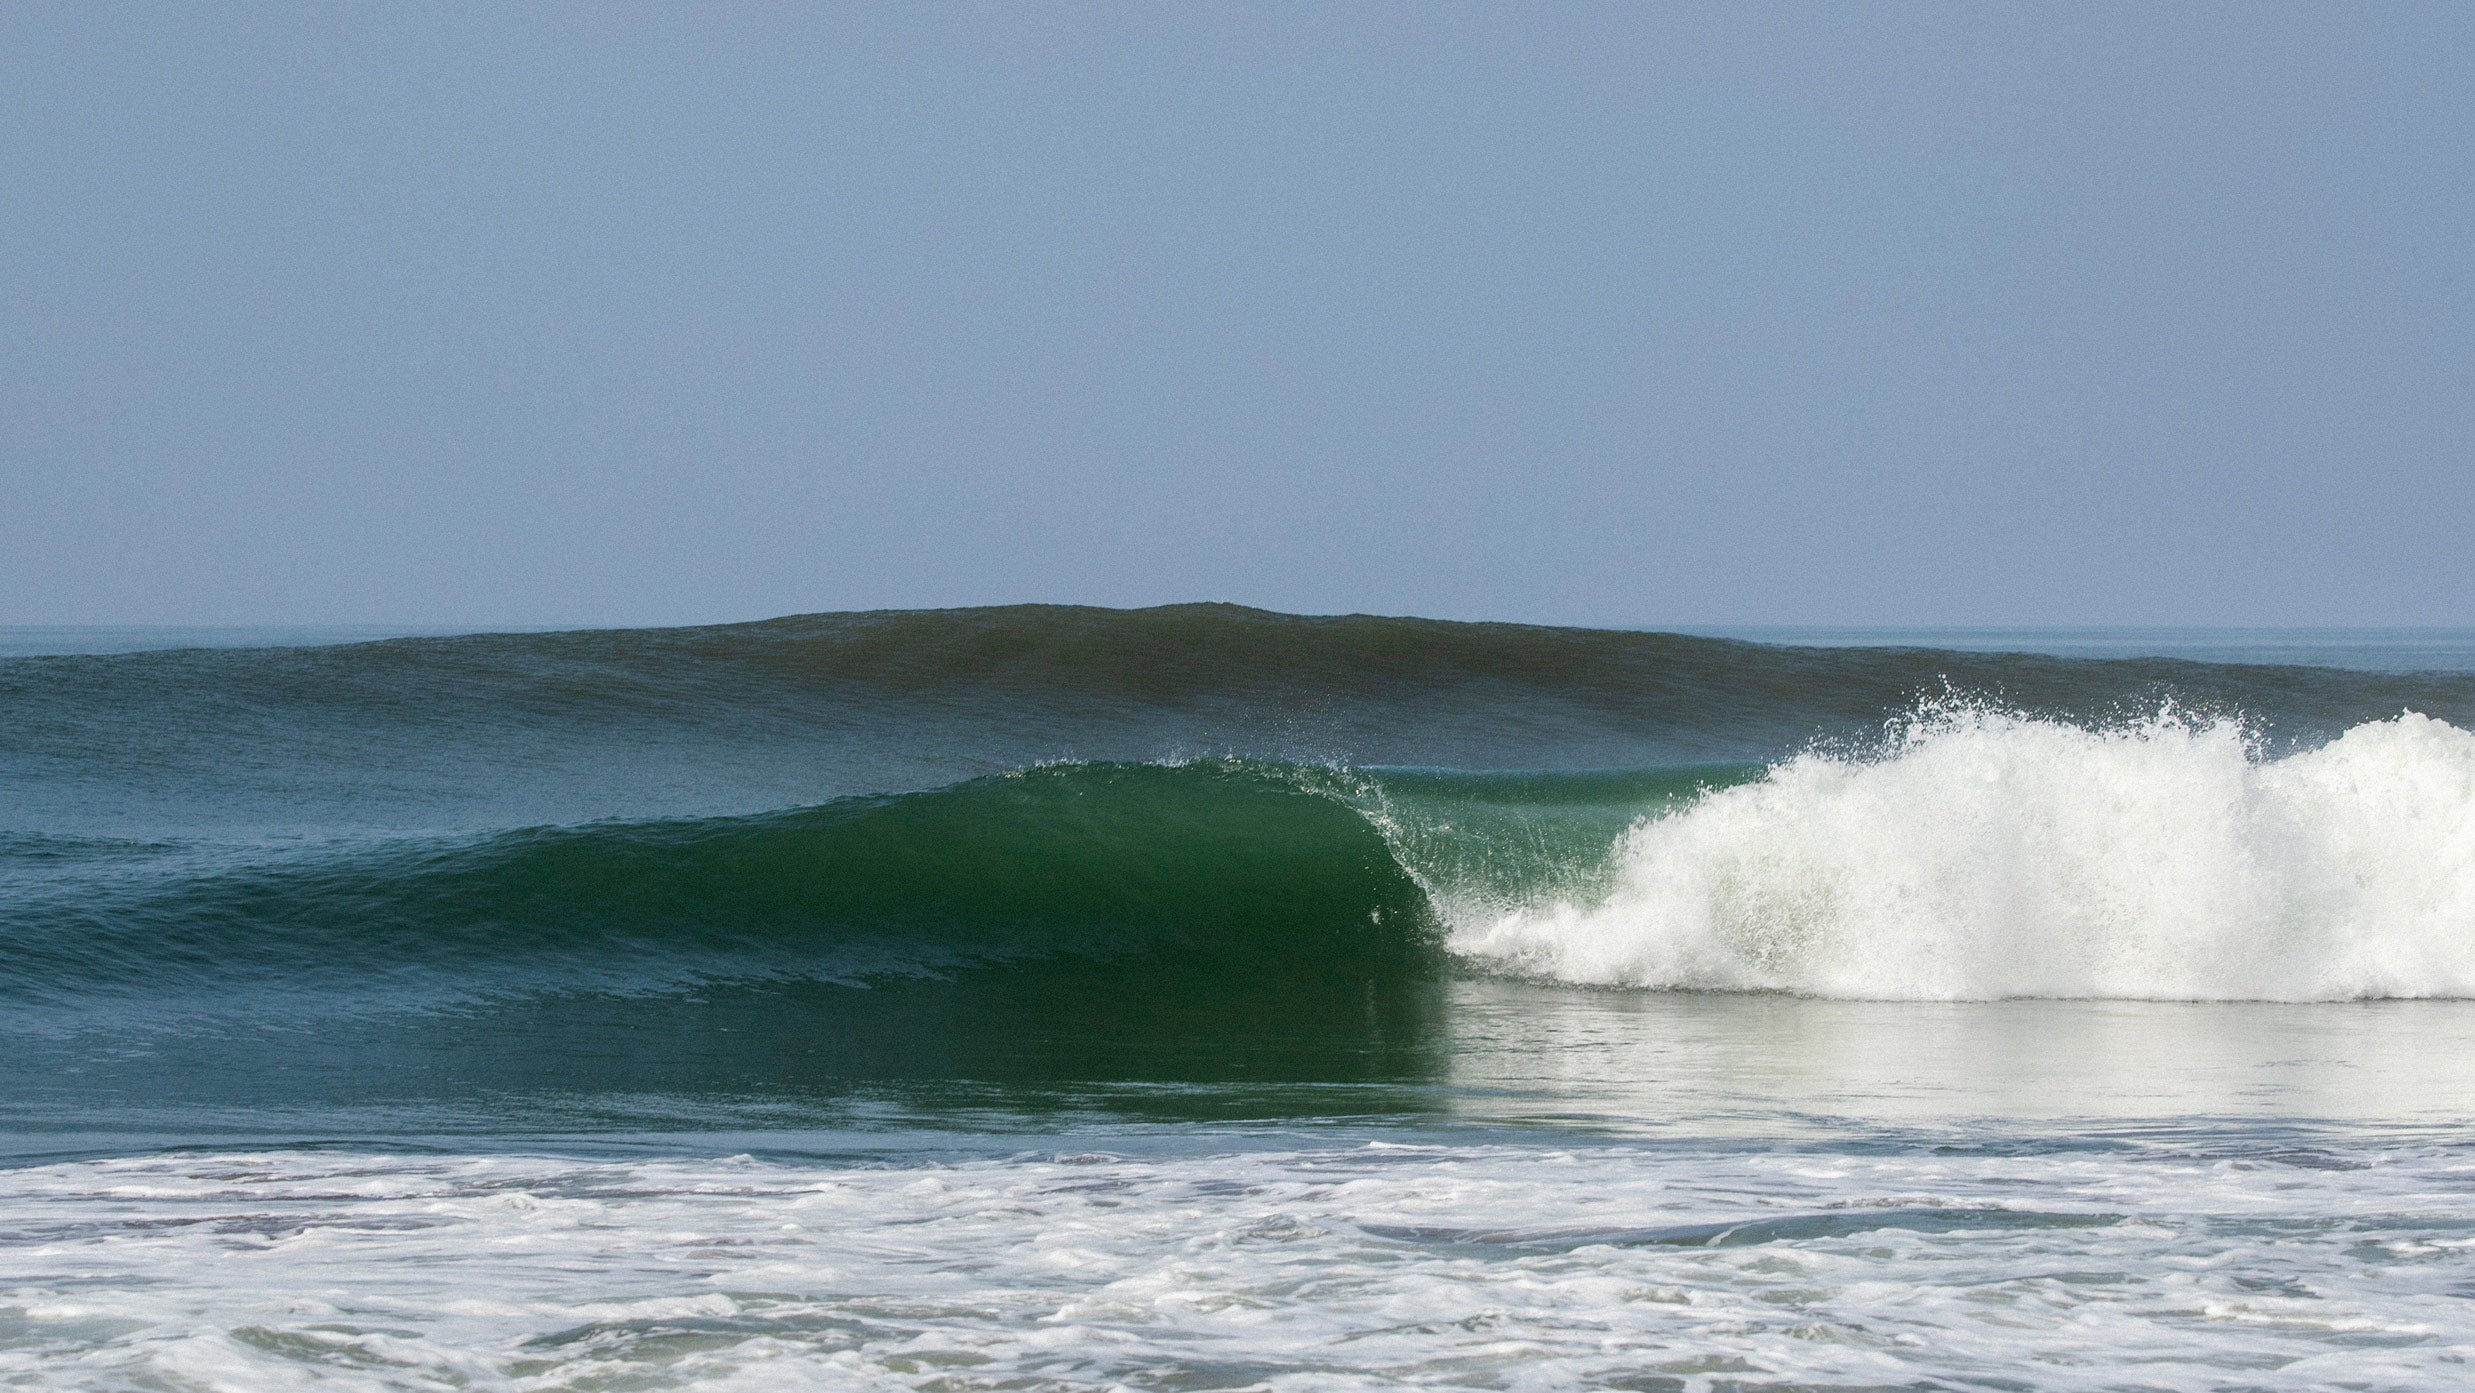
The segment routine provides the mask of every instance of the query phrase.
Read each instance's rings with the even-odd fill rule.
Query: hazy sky
[[[517,5],[6,5],[0,31],[0,622],[660,623],[878,606],[1230,599],[1280,608],[1630,624],[2475,624],[2475,5],[1721,5]]]

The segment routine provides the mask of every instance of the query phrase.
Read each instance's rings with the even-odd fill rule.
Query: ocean
[[[2429,1389],[2465,1386],[2475,1334],[2475,635],[2357,631],[1757,631],[1728,637],[1183,607],[1124,611],[1047,606],[820,615],[698,628],[374,637],[375,631],[14,630],[0,650],[0,1388],[157,1390]]]

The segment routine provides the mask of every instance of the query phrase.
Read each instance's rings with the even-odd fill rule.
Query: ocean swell
[[[1714,762],[1769,762],[1818,738],[1851,738],[1947,684],[2044,717],[2091,723],[2173,699],[2197,710],[2245,713],[2279,751],[2315,745],[2405,707],[2475,728],[2475,676],[1886,649],[1812,649],[1660,634],[1359,616],[1286,616],[1222,604],[1129,611],[1052,606],[807,616],[707,628],[465,636],[298,649],[236,649],[0,659],[0,831],[175,838],[503,831],[518,826],[748,814],[847,797],[932,788],[1049,761],[1136,762],[1212,754],[1309,764],[1492,770],[1626,771]]]

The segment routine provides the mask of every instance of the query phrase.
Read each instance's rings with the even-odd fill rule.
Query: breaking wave
[[[916,793],[865,796],[765,815],[583,824],[441,839],[398,839],[233,861],[196,848],[17,837],[0,843],[24,890],[0,911],[0,1001],[208,991],[271,982],[293,996],[434,1001],[550,991],[640,994],[735,980],[861,988],[1058,970],[1208,998],[1329,973],[1408,981],[1466,969],[1602,986],[1901,999],[2034,997],[2299,1000],[2475,996],[2475,734],[2422,714],[2365,723],[2314,749],[2274,756],[2243,723],[2166,708],[2141,721],[2087,725],[1946,701],[1901,721],[1869,749],[1818,749],[1774,764],[1575,774],[1343,769],[1248,760],[1048,765]]]
[[[2359,725],[2321,747],[2272,758],[2243,723],[2164,710],[2142,721],[2095,727],[1946,702],[1903,722],[1870,753],[1816,751],[1775,764],[1759,780],[1711,792],[1671,815],[1640,820],[1614,845],[1602,892],[1457,917],[1450,946],[1475,963],[1564,981],[1639,988],[1762,991],[1873,999],[2099,998],[2315,1000],[2475,996],[2475,734],[2418,713]]]

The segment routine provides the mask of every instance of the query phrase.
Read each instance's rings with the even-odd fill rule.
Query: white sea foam
[[[866,1167],[728,1160],[611,1161],[294,1152],[91,1160],[0,1173],[0,1383],[12,1388],[167,1390],[1260,1388],[1280,1390],[1999,1386],[2073,1390],[2164,1388],[2450,1387],[2475,1349],[2475,1305],[2465,1301],[2467,1154],[2455,1146],[2387,1143],[2363,1147],[1943,1151],[1925,1146],[1872,1154],[1611,1147],[1343,1145],[1305,1151],[1139,1157],[1086,1154]]]
[[[1616,844],[1613,886],[1604,896],[1460,918],[1450,942],[1458,953],[1501,967],[1580,983],[1898,999],[2037,997],[2306,1000],[2475,996],[2475,735],[2418,713],[2356,727],[2321,748],[2270,759],[2239,724],[2166,711],[2142,722],[2096,729],[1957,705],[1926,712],[1868,757],[1814,752],[1774,766],[1761,781],[1711,792],[1679,812],[1639,823]]]

